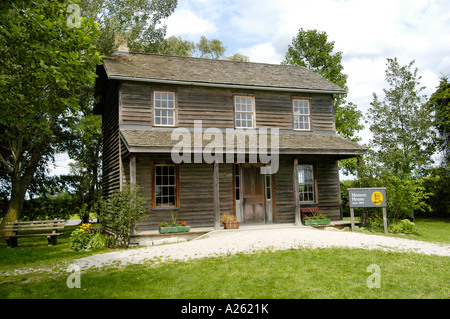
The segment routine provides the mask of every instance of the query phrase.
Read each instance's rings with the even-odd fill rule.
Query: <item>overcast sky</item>
[[[165,22],[167,26],[167,38],[172,35],[196,42],[203,35],[210,39],[220,39],[227,49],[227,56],[238,52],[249,57],[251,62],[258,62],[278,64],[282,62],[288,47],[300,28],[324,31],[328,34],[328,41],[335,41],[335,50],[343,52],[343,72],[348,75],[349,101],[354,102],[365,115],[375,92],[382,97],[382,91],[386,86],[385,77],[386,59],[397,57],[401,65],[406,65],[413,60],[422,77],[421,84],[426,87],[425,94],[429,95],[433,93],[442,75],[450,76],[450,0],[391,0],[387,1],[349,0],[179,0],[176,10]],[[58,156],[54,174],[67,173],[67,155]],[[370,139],[369,131],[365,129],[359,133],[365,144]]]

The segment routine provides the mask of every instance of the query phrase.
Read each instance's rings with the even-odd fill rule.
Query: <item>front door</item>
[[[264,191],[264,180],[263,175],[260,174],[260,167],[253,165],[248,166],[243,164],[242,169],[242,179],[243,211],[243,223],[265,223]]]

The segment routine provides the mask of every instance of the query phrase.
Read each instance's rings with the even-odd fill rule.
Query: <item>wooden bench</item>
[[[32,237],[47,236],[48,244],[50,246],[57,244],[57,236],[62,235],[62,233],[58,233],[57,231],[65,227],[65,220],[60,220],[55,218],[54,220],[32,221],[21,221],[9,222],[5,223],[5,227],[4,231],[7,233],[11,233],[12,234],[1,237],[7,240],[6,241],[9,248],[13,248],[18,246],[18,242],[17,239],[21,237]],[[29,231],[48,231],[44,233],[41,232],[37,233],[29,233]],[[51,233],[47,232],[51,229]]]

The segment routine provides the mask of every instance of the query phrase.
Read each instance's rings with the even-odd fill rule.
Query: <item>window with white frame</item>
[[[171,92],[164,92],[154,91],[154,126],[175,126],[175,93]]]
[[[255,119],[254,106],[254,97],[250,96],[235,96],[235,128],[254,128]]]
[[[315,183],[314,178],[313,165],[298,165],[299,183],[299,194],[300,202],[315,202]]]
[[[294,126],[294,130],[310,130],[310,105],[309,100],[303,99],[293,99],[293,114]]]

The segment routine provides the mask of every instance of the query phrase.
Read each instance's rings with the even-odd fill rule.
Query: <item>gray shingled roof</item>
[[[302,134],[279,134],[279,153],[306,154],[320,154],[352,156],[365,152],[365,148],[356,143],[336,135]],[[173,146],[191,146],[193,152],[194,142],[194,135],[191,131],[191,144],[181,145],[179,144],[182,139],[178,134],[174,135],[174,140],[171,139],[172,131],[160,130],[120,130],[122,138],[130,152],[170,152]],[[267,142],[267,148],[270,152],[271,142],[271,137],[268,135],[263,137]],[[208,140],[204,136],[202,139],[202,148],[212,142]],[[224,147],[226,149],[226,137],[224,132],[222,136]],[[236,138],[235,146],[238,143]],[[247,147],[249,142],[246,141]],[[270,134],[270,130],[266,133]]]
[[[155,82],[182,83],[193,85],[205,85],[239,87],[259,88],[264,89],[281,89],[299,91],[313,91],[342,94],[346,91],[324,78],[303,67],[258,63],[232,61],[161,55],[153,54],[131,53],[127,55],[117,54],[104,58],[103,63],[109,79],[126,79]]]

